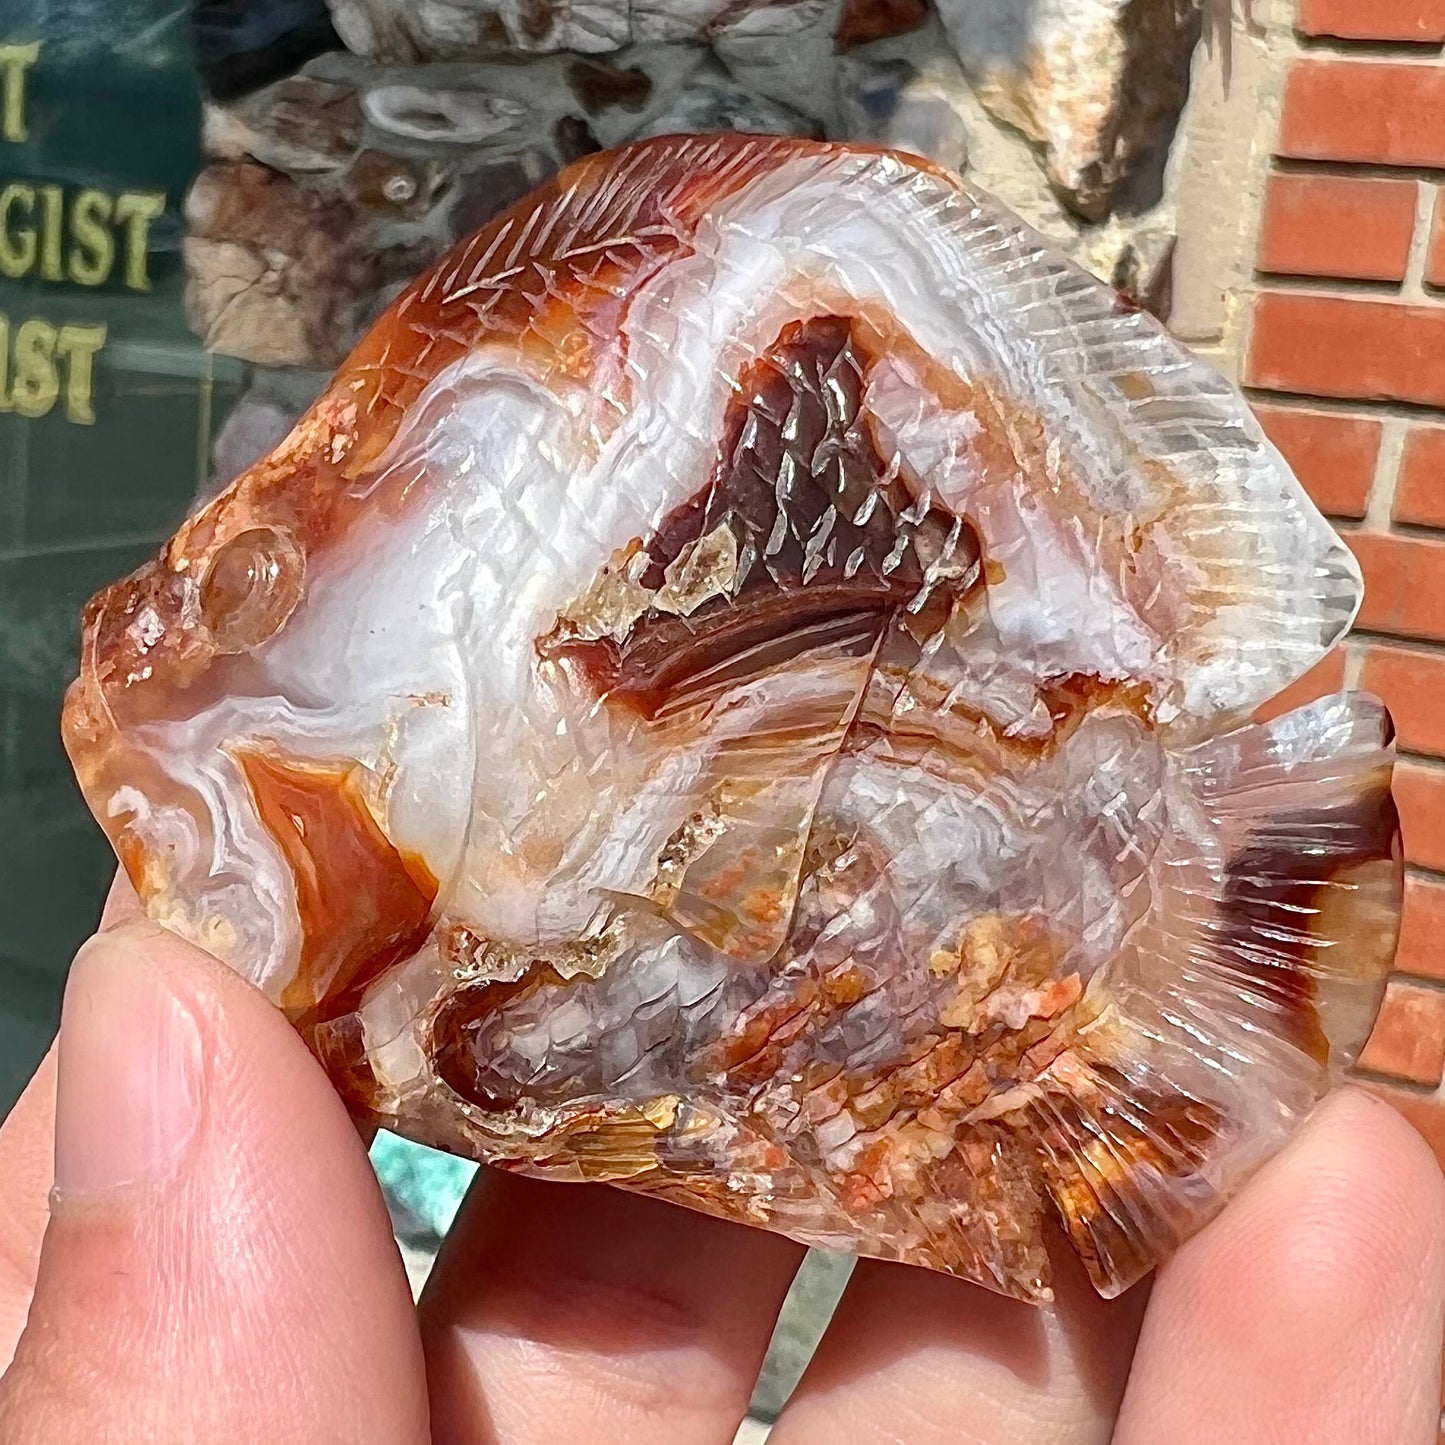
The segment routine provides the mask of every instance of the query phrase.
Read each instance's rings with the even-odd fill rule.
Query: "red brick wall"
[[[1368,587],[1357,633],[1295,690],[1298,701],[1342,685],[1362,686],[1383,695],[1396,719],[1402,758],[1395,778],[1409,872],[1402,943],[1379,1023],[1361,1061],[1362,1074],[1418,1125],[1445,1164],[1445,609],[1445,46],[1445,0],[1299,0],[1295,20],[1300,43],[1290,63],[1257,246],[1258,286],[1243,373],[1266,429],[1359,556]]]

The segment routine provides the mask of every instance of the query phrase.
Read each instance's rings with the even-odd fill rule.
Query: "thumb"
[[[0,1437],[14,1445],[197,1440],[350,1441],[408,1445],[428,1439],[420,1346],[406,1280],[362,1145],[324,1075],[280,1014],[241,978],[157,928],[134,924],[90,940],[73,964],[62,1015],[55,1124],[55,1185],[28,1322],[0,1390]]]

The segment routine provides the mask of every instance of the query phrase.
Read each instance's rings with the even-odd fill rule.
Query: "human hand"
[[[803,1251],[787,1241],[602,1186],[545,1184],[484,1170],[447,1242],[419,1309],[415,1310],[362,1142],[320,1070],[280,1014],[235,974],[135,917],[134,901],[118,894],[103,932],[81,951],[67,990],[61,1040],[0,1132],[0,1367],[0,1440],[7,1445],[342,1442],[352,1445],[727,1445],[742,1417],[776,1312]],[[1287,1151],[1160,1271],[1154,1286],[1104,1304],[1076,1274],[1058,1281],[1058,1307],[1040,1312],[922,1270],[861,1262],[820,1352],[772,1436],[774,1445],[1086,1445],[1435,1445],[1445,1284],[1445,1186],[1425,1146],[1388,1106],[1350,1090],[1328,1101]]]

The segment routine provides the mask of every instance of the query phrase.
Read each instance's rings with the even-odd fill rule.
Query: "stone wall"
[[[220,0],[202,0],[197,18],[210,99],[203,138],[209,163],[188,199],[186,248],[191,323],[212,350],[270,367],[330,369],[408,277],[560,166],[586,152],[669,131],[725,128],[885,142],[967,171],[1099,274],[1157,313],[1168,313],[1174,240],[1174,141],[1202,21],[1194,0],[523,0],[264,0],[242,33]]]

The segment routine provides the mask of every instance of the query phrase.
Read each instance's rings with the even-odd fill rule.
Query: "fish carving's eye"
[[[244,652],[262,644],[278,632],[294,610],[301,596],[305,557],[290,536],[271,528],[258,528],[242,532],[225,543],[213,557],[201,585],[200,601],[203,620],[212,634],[217,649],[227,653]]]

